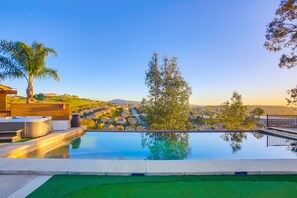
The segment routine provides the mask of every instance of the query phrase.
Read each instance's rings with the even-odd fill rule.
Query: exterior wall
[[[6,111],[7,109],[7,95],[5,94],[0,94],[0,111]]]
[[[51,116],[53,120],[69,120],[70,118],[70,113],[69,104],[19,104],[13,103],[15,104],[11,104],[11,116]]]
[[[16,131],[22,129],[22,131],[25,127],[25,123],[23,122],[13,123],[9,122],[5,123],[6,122],[1,122],[0,125],[0,130],[5,131]]]

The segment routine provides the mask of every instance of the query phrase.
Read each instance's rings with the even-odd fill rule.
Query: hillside
[[[263,109],[265,113],[263,114],[278,115],[296,115],[297,113],[296,108],[293,108],[285,106],[280,106],[262,105],[249,105],[248,107],[248,111],[252,111],[254,109],[258,107]],[[220,110],[220,106],[204,106],[192,105],[193,110],[194,109],[198,109],[198,111],[200,111],[206,109],[215,110],[213,111],[218,111]]]
[[[63,103],[70,104],[70,108],[71,112],[76,112],[80,110],[81,109],[91,108],[94,107],[103,106],[107,104],[107,102],[99,101],[92,100],[83,98],[75,97],[67,95],[51,96],[42,96],[41,98],[40,93],[39,95],[35,95],[34,100],[35,103]],[[26,98],[20,96],[17,96],[13,97],[8,97],[8,105],[11,103],[24,103],[26,102]]]
[[[109,103],[118,104],[140,104],[140,102],[136,101],[127,100],[119,99],[115,99],[108,102],[111,102]]]

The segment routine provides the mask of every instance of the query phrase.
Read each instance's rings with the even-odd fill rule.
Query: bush
[[[96,128],[96,124],[93,119],[89,118],[85,118],[87,119],[82,120],[81,125],[87,126],[87,129],[95,129]]]

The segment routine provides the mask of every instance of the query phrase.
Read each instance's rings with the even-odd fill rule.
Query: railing
[[[296,145],[297,141],[295,140],[288,139],[272,136],[267,136],[267,146],[289,146]]]
[[[266,122],[267,128],[272,127],[276,127],[293,128],[297,128],[297,115],[267,115],[267,120]]]

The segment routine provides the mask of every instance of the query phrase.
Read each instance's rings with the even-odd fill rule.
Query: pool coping
[[[26,158],[22,159],[12,158],[2,158],[0,161],[0,174],[3,175],[103,175],[126,176],[153,176],[186,175],[260,175],[293,174],[297,174],[297,159],[255,159],[209,160],[108,160],[78,159],[40,159]]]
[[[71,128],[66,130],[60,131],[53,131],[50,133],[44,136],[37,138],[24,142],[9,143],[5,143],[0,145],[0,158],[11,157],[18,157],[25,156],[26,154],[36,150],[44,148],[49,147],[53,148],[61,145],[67,141],[79,137],[84,134],[84,132],[86,128],[84,125],[83,127]]]

